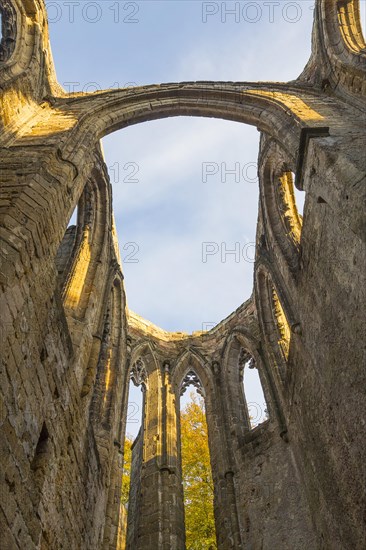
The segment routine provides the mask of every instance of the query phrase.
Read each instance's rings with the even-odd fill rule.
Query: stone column
[[[169,362],[164,362],[162,370],[158,367],[148,373],[146,386],[143,427],[136,442],[133,452],[133,462],[131,474],[131,505],[129,511],[127,550],[149,550],[153,549],[176,550],[184,550],[184,527],[183,496],[180,471],[178,467],[177,446],[177,421],[175,405],[175,397],[171,387],[169,367]]]

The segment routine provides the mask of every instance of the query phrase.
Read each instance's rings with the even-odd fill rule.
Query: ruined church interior
[[[315,0],[311,55],[299,77],[289,82],[193,81],[132,86],[90,92],[66,91],[58,82],[50,44],[45,0],[1,0],[0,87],[0,310],[1,314],[0,469],[0,546],[2,550],[206,550],[364,550],[366,546],[366,422],[365,315],[366,51],[358,0]],[[169,332],[127,308],[123,268],[112,206],[112,187],[100,140],[109,134],[137,124],[178,116],[216,118],[254,126],[260,133],[258,161],[259,198],[252,294],[232,313],[210,329],[191,333]],[[197,389],[204,402],[213,489],[213,511],[216,542],[210,546],[187,546],[182,475],[180,397],[189,385]],[[128,508],[121,501],[129,386],[131,381],[143,391],[142,426],[132,446],[131,473]],[[242,380],[248,368],[257,371],[267,406],[265,421],[252,427]],[[295,199],[296,189],[305,192],[304,212],[300,216]],[[67,225],[76,208],[76,224]]]

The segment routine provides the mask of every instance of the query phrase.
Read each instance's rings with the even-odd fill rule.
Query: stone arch
[[[162,386],[162,378],[160,368],[152,346],[149,341],[143,341],[138,343],[131,352],[130,363],[130,368],[137,360],[141,359],[145,367],[147,376],[146,384],[147,388],[145,400],[144,421],[144,448],[143,459],[144,463],[154,459],[161,460],[162,452],[162,394],[161,390]]]
[[[122,393],[125,347],[125,339],[123,281],[121,273],[117,271],[111,274],[107,284],[106,303],[102,320],[102,337],[94,340],[100,344],[95,344],[90,355],[89,363],[81,395],[85,400],[93,388],[91,399],[84,401],[89,413],[88,441],[91,460],[88,471],[91,482],[106,486],[104,497],[99,503],[98,511],[103,510],[106,520],[104,527],[104,533],[96,528],[101,524],[97,509],[91,523],[99,533],[99,545],[104,540],[114,537],[114,528],[118,523],[118,509],[115,505],[116,497],[120,492],[121,482],[120,438],[121,434],[121,413]],[[99,466],[95,470],[95,463]]]
[[[167,510],[161,497],[165,490],[165,471],[168,475],[171,471],[164,463],[164,449],[165,429],[163,408],[164,384],[164,379],[153,344],[147,338],[137,342],[131,351],[128,370],[138,361],[142,361],[146,373],[144,399],[144,410],[142,426],[139,434],[134,442],[132,453],[131,486],[135,489],[132,495],[130,491],[131,504],[128,515],[127,528],[127,549],[142,548],[147,539],[154,546],[153,540],[161,540],[160,523],[165,514],[177,514],[176,508]],[[146,526],[147,522],[151,528],[151,532],[146,533]],[[152,509],[151,503],[156,502],[156,508]],[[126,412],[127,398],[124,410]],[[168,531],[168,540],[170,535]]]
[[[191,370],[198,376],[203,388],[206,397],[209,393],[213,394],[214,388],[214,384],[212,374],[204,357],[194,349],[187,349],[179,356],[172,372],[172,386],[176,394],[180,391],[184,378]]]
[[[366,48],[360,20],[359,0],[339,0],[332,2],[328,0],[319,0],[316,5],[315,12],[315,23],[313,39],[312,55],[303,75],[308,80],[309,70],[317,73],[323,88],[329,87],[340,88],[346,93],[361,95],[365,93],[364,75],[366,70]]]
[[[225,380],[225,385],[223,389],[225,393],[226,414],[228,421],[227,429],[232,436],[233,451],[235,451],[243,445],[251,436],[249,419],[245,411],[245,401],[246,397],[239,382],[239,361],[241,349],[246,351],[249,356],[253,358],[256,364],[265,399],[268,407],[269,417],[269,423],[277,422],[280,433],[286,432],[285,421],[270,369],[268,369],[266,360],[262,353],[260,342],[243,327],[237,326],[226,338],[222,353],[223,376]]]
[[[359,0],[338,0],[331,5],[325,0],[319,1],[319,8],[323,24],[323,31],[331,58],[335,56],[339,58],[341,62],[350,66],[359,66],[361,69],[366,60],[366,54],[365,50],[366,46],[361,26]],[[339,38],[343,39],[340,42]]]
[[[153,347],[150,341],[146,340],[142,340],[137,342],[131,351],[130,362],[131,365],[139,359],[143,359],[144,363],[145,363],[148,376],[154,371],[159,368],[158,364]]]
[[[285,293],[279,279],[274,270],[269,267],[268,263],[262,258],[255,268],[255,290],[259,321],[265,341],[271,367],[274,374],[274,379],[280,396],[284,384],[288,385],[288,374],[287,363],[290,350],[290,342],[292,333],[299,331],[299,324],[295,320]]]
[[[73,314],[77,317],[82,317],[80,303],[83,297],[87,274],[91,263],[93,235],[93,230],[95,227],[95,196],[92,182],[88,181],[85,185],[83,192],[78,202],[76,226],[70,230],[68,229],[58,249],[56,257],[56,263],[59,275],[60,289],[65,309],[71,314]],[[66,252],[68,257],[64,258]]]
[[[337,6],[338,14],[339,30],[342,35],[343,39],[347,46],[349,51],[357,54],[362,52],[366,54],[366,49],[365,38],[363,34],[361,22],[360,7],[360,0],[351,0],[345,1],[338,1]]]
[[[186,377],[189,373],[194,373],[196,376],[202,389],[201,393],[205,400],[206,414],[209,435],[210,455],[212,460],[211,448],[215,447],[214,442],[215,434],[212,422],[210,417],[214,401],[215,389],[212,374],[209,367],[204,358],[195,349],[187,349],[179,356],[172,371],[171,378],[171,390],[175,408],[174,423],[175,429],[172,431],[176,439],[175,447],[178,458],[177,465],[180,469],[180,399],[182,386]],[[173,440],[170,445],[173,446]]]
[[[302,227],[302,218],[297,209],[294,191],[294,183],[292,174],[295,170],[294,166],[279,145],[265,136],[262,136],[259,159],[259,180],[260,198],[266,237],[273,237],[273,241],[277,244],[279,251],[283,256],[292,274],[296,273],[298,269],[301,231]]]
[[[199,116],[220,118],[253,125],[280,141],[289,156],[294,160],[296,159],[301,129],[311,126],[324,126],[326,113],[320,113],[316,95],[296,85],[238,83],[224,82],[183,82],[175,84],[165,84],[99,92],[83,96],[71,95],[55,103],[55,107],[61,113],[72,115],[77,121],[62,140],[63,158],[67,158],[70,162],[79,163],[78,157],[88,149],[95,146],[96,142],[104,136],[128,126],[146,121],[175,116]]]
[[[141,387],[142,397],[141,404],[142,408],[141,415],[141,423],[139,431],[132,444],[131,468],[130,472],[128,506],[127,511],[121,502],[120,509],[121,520],[124,516],[125,525],[121,534],[125,548],[135,548],[137,545],[137,540],[143,502],[141,491],[141,486],[143,481],[144,469],[144,450],[146,434],[146,417],[147,401],[149,390],[149,377],[148,370],[152,373],[156,365],[151,365],[150,360],[154,353],[152,347],[149,342],[140,342],[133,350],[128,361],[124,389],[124,399],[122,419],[123,425],[123,439],[125,440],[128,406],[130,402],[129,394],[131,386],[131,382],[136,386]],[[123,448],[125,452],[126,447],[124,441]],[[125,456],[123,451],[123,462],[125,462]],[[117,498],[120,499],[120,493]]]
[[[117,413],[115,409],[116,397],[116,392],[120,384],[123,361],[123,347],[124,341],[123,328],[123,309],[124,303],[122,281],[120,274],[116,273],[113,277],[109,288],[109,295],[104,315],[102,336],[99,353],[94,394],[91,407],[91,413],[97,429],[98,433],[108,432],[114,423],[114,418]],[[118,438],[118,433],[114,435]]]
[[[3,29],[3,35],[5,39],[2,43],[4,54],[0,68],[1,77],[6,81],[12,81],[18,77],[24,78],[26,71],[32,72],[32,77],[40,84],[27,92],[37,96],[41,89],[61,93],[63,95],[61,86],[57,82],[53,62],[50,46],[47,13],[43,6],[43,2],[36,0],[3,0],[1,12],[4,18]]]
[[[98,139],[107,133],[132,124],[169,116],[201,116],[216,117],[255,125],[281,141],[287,154],[295,162],[299,145],[301,131],[310,125],[322,125],[327,114],[318,112],[317,96],[296,86],[287,87],[279,84],[250,85],[246,83],[182,83],[112,91],[92,94],[85,97],[75,94],[57,98],[50,109],[46,108],[48,136],[43,131],[37,136],[37,121],[33,127],[32,146],[50,144],[52,161],[42,159],[36,171],[37,175],[32,181],[32,193],[42,196],[45,187],[37,180],[51,177],[56,191],[49,196],[47,207],[51,210],[57,206],[61,219],[67,220],[75,206],[74,201],[82,192],[91,166],[95,161],[95,146]],[[63,236],[41,207],[37,211],[37,218],[28,239],[38,240],[38,233],[47,234],[52,240],[47,249],[58,248]],[[24,208],[23,203],[27,202],[26,192],[21,191],[18,197],[12,201],[9,211]],[[43,129],[45,121],[39,118],[39,124]],[[26,247],[25,236],[20,245]],[[41,108],[40,117],[46,116]],[[55,126],[51,123],[55,116]]]
[[[94,281],[96,277],[97,271],[101,269],[100,264],[109,251],[108,242],[108,229],[110,225],[110,219],[111,193],[108,176],[103,165],[102,170],[103,177],[95,168],[87,181],[78,202],[77,224],[72,249],[69,254],[69,258],[62,275],[61,290],[63,302],[66,313],[78,319],[83,319],[87,313],[88,309],[92,309],[94,304],[97,300],[95,293]]]

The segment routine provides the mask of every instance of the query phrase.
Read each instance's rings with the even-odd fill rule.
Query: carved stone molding
[[[140,386],[141,385],[144,387],[146,383],[147,379],[147,374],[145,366],[142,360],[138,359],[132,366],[130,376],[132,381],[136,386]]]
[[[191,371],[188,371],[183,380],[180,389],[180,396],[182,396],[190,385],[193,385],[196,389],[199,394],[203,397],[205,396],[203,386],[199,378],[193,370],[189,370]]]

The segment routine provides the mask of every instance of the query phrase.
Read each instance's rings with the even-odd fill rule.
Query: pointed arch
[[[142,359],[145,365],[148,376],[156,370],[159,370],[159,366],[154,350],[152,343],[146,339],[137,341],[131,351],[130,360],[131,367],[138,359]]]
[[[176,404],[177,431],[179,462],[181,453],[180,448],[180,413],[179,402],[181,385],[187,374],[191,372],[195,374],[202,385],[204,392],[205,407],[208,433],[208,439],[214,489],[214,511],[218,546],[227,544],[227,540],[231,539],[235,545],[239,547],[241,539],[235,493],[234,480],[234,467],[228,443],[228,435],[225,430],[224,412],[222,402],[221,388],[217,378],[220,368],[215,361],[212,365],[195,349],[189,347],[179,356],[172,374],[172,390],[175,394]]]
[[[274,378],[279,392],[282,393],[281,389],[285,383],[288,384],[288,373],[287,365],[292,335],[300,331],[300,325],[295,319],[284,291],[284,284],[279,282],[280,280],[265,258],[261,258],[256,267],[255,274],[255,288],[258,316],[271,370],[273,371]]]
[[[301,130],[310,127],[324,127],[333,109],[330,104],[324,109],[317,99],[317,95],[296,84],[233,82],[181,82],[113,90],[107,90],[86,95],[73,94],[56,101],[54,105],[55,115],[65,121],[65,131],[60,139],[64,159],[77,164],[88,148],[93,148],[98,140],[111,133],[131,125],[147,121],[176,116],[197,116],[218,118],[240,122],[255,126],[280,141],[290,157],[296,161],[300,138]]]
[[[144,420],[144,445],[143,462],[145,463],[151,460],[156,459],[161,460],[162,452],[162,410],[163,406],[162,399],[162,376],[159,364],[150,341],[145,340],[137,343],[131,352],[130,363],[130,370],[134,363],[140,359],[143,363],[146,370],[146,383],[147,389],[145,399],[145,404],[143,416]]]
[[[104,529],[104,533],[100,532],[101,540],[114,540],[119,511],[115,504],[116,495],[120,492],[121,482],[121,467],[120,450],[121,428],[122,390],[124,380],[123,373],[125,364],[126,346],[126,331],[124,311],[124,295],[122,274],[118,271],[113,271],[107,284],[105,311],[101,321],[101,338],[95,338],[94,342],[99,342],[99,351],[96,344],[90,355],[90,363],[84,381],[82,396],[89,405],[89,446],[90,457],[95,457],[98,467],[97,473],[90,468],[89,474],[94,483],[104,483],[109,479],[106,489],[99,503],[98,509],[94,509],[93,525],[100,521],[99,516],[102,509],[106,519]],[[93,386],[93,393],[90,401],[86,398]]]
[[[274,382],[261,348],[261,342],[255,337],[243,326],[238,326],[226,337],[222,352],[222,364],[223,376],[226,382],[224,387],[225,397],[224,401],[227,408],[228,429],[233,436],[233,442],[234,450],[244,444],[248,439],[251,428],[247,410],[246,397],[243,393],[240,382],[240,359],[253,359],[258,372],[265,400],[268,408],[269,422],[276,422],[281,434],[286,431],[284,418]]]
[[[365,69],[366,59],[366,49],[365,39],[363,35],[360,17],[360,11],[359,0],[337,0],[331,5],[325,0],[320,0],[319,5],[320,13],[322,17],[321,22],[323,24],[322,29],[326,44],[330,52],[330,58],[337,57],[342,63],[346,64],[350,67],[355,66]]]
[[[195,374],[198,379],[198,383],[202,386],[205,396],[214,391],[213,379],[212,372],[205,358],[197,351],[191,348],[184,351],[178,358],[172,373],[172,385],[177,396],[180,396],[180,392],[186,376],[191,372]]]
[[[115,423],[115,419],[118,413],[116,408],[117,396],[117,392],[120,388],[123,363],[123,357],[125,342],[125,332],[123,322],[123,285],[121,276],[118,272],[113,278],[109,288],[109,295],[103,319],[103,328],[98,360],[94,393],[91,406],[91,414],[97,436],[103,439]],[[114,436],[118,438],[118,432]]]
[[[96,274],[104,268],[100,264],[106,259],[110,251],[108,244],[111,244],[109,235],[111,199],[111,191],[108,174],[104,164],[99,164],[92,172],[85,185],[77,206],[77,223],[73,239],[73,245],[69,253],[69,258],[63,270],[61,277],[61,290],[64,307],[67,315],[80,319],[84,318],[88,311],[93,310],[93,305],[97,300],[97,290],[95,284]]]
[[[272,236],[279,253],[284,257],[286,264],[293,275],[297,273],[299,261],[300,240],[302,228],[302,217],[299,213],[295,199],[293,173],[295,169],[288,157],[278,143],[262,134],[259,157],[259,182],[260,198],[264,225],[267,238]]]
[[[365,92],[366,52],[365,38],[361,27],[359,0],[318,0],[315,7],[315,14],[312,53],[309,61],[301,77],[307,80],[313,79],[316,74],[323,88],[332,87],[341,89],[346,95],[352,94],[354,103],[358,103],[360,108],[363,108],[362,96]]]

